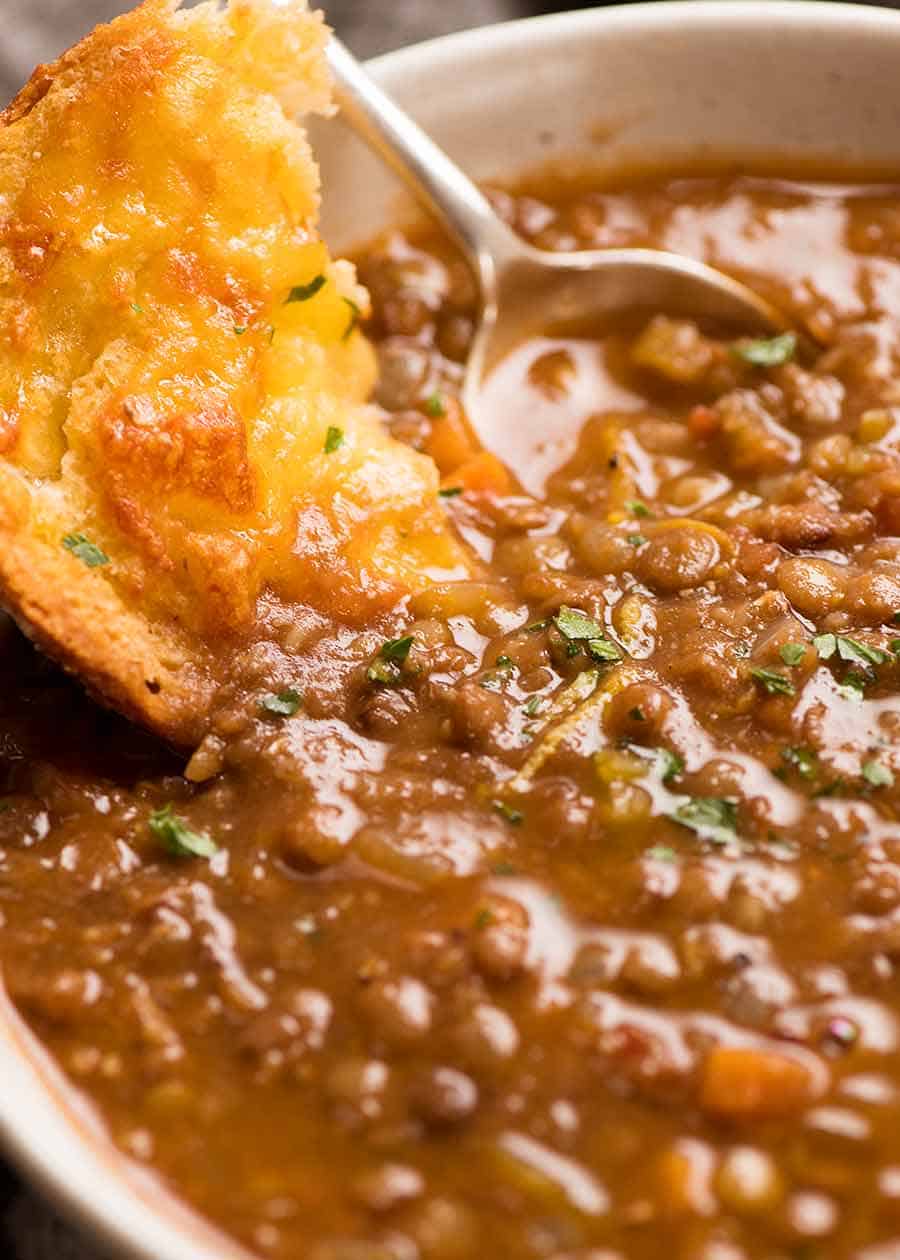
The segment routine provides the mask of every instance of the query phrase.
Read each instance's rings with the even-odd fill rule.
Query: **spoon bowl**
[[[334,35],[329,43],[328,58],[341,111],[351,126],[401,177],[423,208],[442,222],[462,249],[477,279],[480,293],[480,320],[466,366],[461,397],[469,415],[477,420],[480,390],[487,376],[514,347],[536,333],[565,324],[587,324],[637,309],[691,317],[759,336],[782,332],[790,326],[788,319],[753,290],[709,265],[665,251],[649,249],[617,249],[554,253],[529,246],[500,219],[484,194],[432,139],[379,87],[346,47]]]

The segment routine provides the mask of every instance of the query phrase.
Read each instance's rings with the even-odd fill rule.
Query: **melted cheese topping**
[[[465,571],[464,555],[445,527],[433,463],[389,438],[365,402],[374,378],[374,355],[354,324],[367,299],[348,263],[332,261],[317,232],[318,172],[294,111],[329,109],[324,26],[301,0],[236,0],[222,13],[209,3],[181,13],[170,0],[151,0],[95,32],[56,63],[42,68],[3,115],[0,131],[0,523],[7,536],[52,548],[63,558],[66,582],[110,584],[124,611],[147,619],[151,636],[166,624],[190,654],[251,629],[263,590],[352,619],[370,615],[427,582],[429,574]],[[82,532],[110,558],[92,571],[61,549],[61,538]]]

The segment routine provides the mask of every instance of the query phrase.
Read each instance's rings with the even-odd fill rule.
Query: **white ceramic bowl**
[[[775,159],[796,171],[837,166],[882,174],[900,171],[900,14],[886,10],[799,0],[696,0],[692,3],[670,2],[586,11],[485,28],[405,50],[372,63],[377,77],[471,173],[480,178],[506,178],[549,161],[572,159],[604,168],[731,159],[757,167]],[[61,1080],[7,1005],[0,1004],[0,1130],[7,1152],[62,1211],[116,1255],[129,1260],[235,1260],[248,1254],[203,1224],[163,1192],[148,1174],[116,1154],[89,1110],[68,1100]],[[334,248],[345,249],[374,235],[398,215],[397,184],[335,120],[314,127],[314,140],[323,170],[326,234]]]

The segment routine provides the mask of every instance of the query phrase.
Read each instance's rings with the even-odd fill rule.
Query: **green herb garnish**
[[[626,541],[631,547],[638,548],[643,545],[648,541],[646,537],[639,533],[626,535]]]
[[[169,851],[178,856],[211,858],[217,852],[219,847],[208,834],[192,830],[175,812],[170,802],[162,808],[151,812],[148,824],[151,832]]]
[[[233,325],[233,332],[235,336],[241,336],[245,334],[247,330],[247,326]]]
[[[582,612],[566,606],[562,606],[553,621],[557,628],[564,637],[573,641],[582,641],[606,637],[602,626]]]
[[[587,650],[592,659],[606,663],[616,662],[622,660],[622,654],[617,645],[607,638],[591,639],[587,641]]]
[[[406,661],[414,640],[414,635],[407,635],[396,639],[386,641],[381,647],[376,658],[367,670],[368,681],[386,686],[394,685],[399,682],[402,664]]]
[[[493,807],[495,811],[509,823],[514,826],[521,825],[524,819],[524,812],[504,801],[498,799],[493,801]]]
[[[409,655],[414,639],[414,635],[407,635],[396,639],[387,641],[383,644],[378,655],[384,660],[400,663],[404,662]]]
[[[764,367],[778,366],[787,362],[794,356],[797,346],[797,337],[794,332],[788,331],[772,338],[734,342],[731,347],[731,352],[753,366]]]
[[[648,507],[641,501],[632,499],[624,502],[625,509],[633,516],[637,518],[652,518],[652,513]]]
[[[790,766],[794,768],[803,779],[812,779],[817,772],[817,754],[813,749],[797,746],[790,746],[782,749],[780,754],[782,759]]]
[[[433,418],[439,418],[446,415],[446,405],[442,393],[435,392],[427,398],[424,404],[424,409],[427,415]]]
[[[270,693],[263,696],[260,701],[260,709],[272,715],[289,717],[295,715],[302,705],[302,695],[292,688],[286,688],[277,693]]]
[[[66,534],[62,539],[62,546],[80,560],[89,568],[99,567],[108,564],[110,560],[109,556],[83,534],[79,533]]]
[[[663,783],[668,783],[684,770],[684,761],[681,756],[664,747],[661,747],[655,750],[656,760],[656,767]]]
[[[342,336],[342,341],[347,341],[350,337],[357,326],[361,316],[361,312],[357,303],[351,299],[345,296],[341,299],[346,303],[350,310],[350,318]]]
[[[646,721],[646,717],[643,711],[638,705],[628,711],[628,717],[635,721],[642,722]]]
[[[327,430],[324,445],[324,453],[328,454],[333,453],[341,448],[344,444],[344,432],[342,428],[335,426],[329,426]]]
[[[542,707],[543,701],[542,696],[535,694],[530,697],[524,706],[524,713],[530,717],[536,716]]]
[[[789,666],[796,666],[803,660],[806,650],[805,645],[797,642],[790,642],[783,645],[780,649],[780,655],[785,664]]]
[[[849,670],[845,675],[841,683],[841,689],[847,697],[858,700],[864,698],[865,690],[871,680],[858,670]]]
[[[828,660],[837,652],[838,656],[845,661],[877,666],[886,663],[890,660],[890,654],[882,649],[868,645],[850,637],[838,634],[826,633],[814,637],[812,641],[820,660]]]
[[[677,853],[673,848],[663,845],[656,845],[645,851],[644,856],[653,860],[668,863],[674,862],[677,858]]]
[[[453,487],[442,488],[438,491],[439,497],[446,498],[452,498],[462,494],[462,487],[455,486]]]
[[[130,304],[131,306],[131,310],[136,314],[141,315],[145,312],[143,308],[138,302],[134,302]]]
[[[728,844],[736,838],[737,816],[737,807],[735,802],[726,798],[704,797],[693,797],[681,804],[669,817],[673,821],[693,831],[701,838],[717,844]]]
[[[594,620],[579,610],[563,606],[552,620],[557,629],[575,650],[572,655],[577,654],[579,646],[585,646],[588,653],[593,659],[606,663],[622,660],[622,654],[617,645],[606,637],[603,627]]]
[[[327,284],[327,277],[320,272],[309,283],[293,286],[285,300],[285,304],[309,301]]]
[[[750,672],[753,679],[757,682],[769,693],[790,696],[795,695],[795,688],[792,682],[778,671],[762,668],[753,668]]]
[[[651,762],[653,771],[657,774],[663,783],[667,783],[684,770],[684,761],[680,756],[665,747],[649,748],[640,745],[626,744],[626,749],[634,755],[640,758]]]
[[[861,775],[871,787],[893,787],[895,780],[894,775],[890,768],[878,760],[870,759],[861,766]]]

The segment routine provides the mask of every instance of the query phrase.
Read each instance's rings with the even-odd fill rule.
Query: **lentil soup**
[[[746,280],[812,331],[820,350],[808,361],[791,335],[755,341],[654,313],[600,334],[554,330],[520,348],[490,381],[475,432],[455,397],[474,324],[474,291],[464,266],[435,235],[393,232],[359,257],[381,366],[377,397],[391,431],[438,462],[447,514],[481,561],[476,579],[434,585],[360,633],[313,611],[269,602],[261,640],[244,651],[207,736],[186,767],[156,743],[93,705],[10,629],[3,660],[0,949],[8,992],[79,1089],[95,1101],[115,1141],[206,1215],[272,1260],[528,1260],[754,1260],[889,1260],[900,1249],[900,823],[900,392],[900,189],[729,176],[658,177],[616,186],[559,181],[493,197],[503,216],[542,248],[656,245],[704,258]]]

